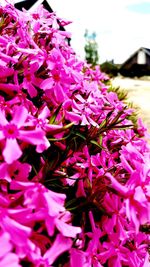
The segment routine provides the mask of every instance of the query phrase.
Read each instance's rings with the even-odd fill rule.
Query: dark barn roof
[[[150,50],[149,48],[141,47],[136,51],[121,65],[120,69],[120,73],[125,76],[137,76],[150,75]],[[143,59],[139,58],[140,53],[142,53]]]
[[[38,2],[38,0],[19,0],[21,1],[16,1],[15,6],[17,9],[22,10],[22,8],[26,8],[24,9],[28,10],[32,7],[33,7],[34,4]],[[49,3],[47,2],[49,1],[43,0],[42,3],[45,9],[46,9],[50,12],[54,12],[53,11]],[[41,4],[41,1],[40,2]]]
[[[133,53],[122,65],[123,66],[125,66],[133,57],[137,55],[139,51],[143,51],[150,56],[150,49],[148,48],[140,47],[142,48],[140,48]]]

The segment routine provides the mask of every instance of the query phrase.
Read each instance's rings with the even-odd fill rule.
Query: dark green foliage
[[[103,63],[102,63],[100,67],[102,72],[103,72],[107,73],[110,77],[118,76],[117,75],[119,71],[119,67],[115,64],[114,65],[113,61],[111,62],[107,61]]]

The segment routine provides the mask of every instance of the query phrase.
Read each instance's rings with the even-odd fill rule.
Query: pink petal
[[[82,251],[72,248],[71,251],[70,255],[71,253],[70,267],[82,267],[87,266],[89,265],[84,265],[86,262],[86,257],[87,259],[86,254],[86,253]]]
[[[66,196],[65,194],[56,193],[49,190],[50,191],[46,192],[43,194],[45,199],[47,203],[48,208],[48,212],[50,216],[57,216],[60,212],[64,212],[65,211],[64,204],[64,203]]]
[[[3,154],[3,156],[6,162],[9,164],[13,163],[13,161],[14,161],[21,157],[22,153],[22,152],[16,140],[17,139],[10,139],[12,138],[8,139],[10,138],[6,139],[6,142],[5,147],[2,154]]]
[[[57,102],[62,103],[65,101],[65,94],[61,85],[57,84],[54,86],[54,92]]]
[[[19,259],[17,255],[13,253],[8,253],[4,258],[0,260],[0,267],[21,267],[21,265],[19,263]]]
[[[50,144],[47,138],[44,136],[42,141],[40,145],[39,143],[36,148],[36,152],[41,153],[45,150],[50,146]]]
[[[103,253],[102,251],[98,256],[99,261],[100,260],[102,264],[106,262],[108,259],[112,257],[116,254],[115,251],[114,247],[113,246],[112,248],[110,243],[107,248],[107,251],[106,249]]]
[[[147,199],[144,193],[142,188],[139,186],[137,188],[136,186],[134,197],[134,199],[142,205],[142,204],[146,203],[147,205]]]
[[[14,69],[11,68],[1,67],[0,76],[0,78],[4,78],[10,76],[14,73]]]
[[[82,120],[81,125],[89,125],[89,123],[86,116],[83,114],[82,116]]]
[[[149,253],[147,251],[143,265],[143,267],[149,267],[150,265],[149,257]]]
[[[43,120],[47,118],[50,114],[50,111],[47,106],[45,106],[40,113],[38,117],[39,119],[43,119]]]
[[[8,207],[10,203],[9,204],[9,199],[5,197],[7,196],[3,195],[5,196],[0,195],[0,206],[3,207]]]
[[[108,266],[118,267],[122,267],[121,260],[119,259],[119,255],[118,257],[114,257],[109,260],[109,265]]]
[[[1,223],[3,229],[10,234],[11,240],[11,242],[15,243],[18,246],[26,246],[27,244],[28,238],[31,233],[31,229],[28,227],[23,225],[12,219],[7,216],[4,216]]]
[[[130,173],[132,174],[134,170],[132,168],[130,165],[127,161],[124,155],[123,154],[120,156],[122,165],[125,169],[126,170]]]
[[[25,182],[13,180],[12,181],[10,185],[10,189],[13,190],[26,190],[26,189],[34,186],[36,184],[32,182]]]
[[[26,163],[21,163],[18,161],[15,162],[12,163],[14,164],[9,165],[8,169],[10,177],[13,175],[15,179],[15,180],[24,181],[24,182],[29,180],[27,179],[30,171],[31,171],[32,168],[31,165],[30,165]],[[17,170],[17,173],[14,172]]]
[[[74,97],[79,100],[81,103],[85,103],[85,99],[79,94]]]
[[[28,86],[27,84],[26,88],[31,98],[38,96],[37,95],[37,91],[34,86],[30,83],[28,83]]]
[[[11,181],[11,180],[8,170],[8,164],[6,163],[2,163],[0,166],[0,177],[1,177],[9,182]]]
[[[0,51],[0,56],[1,60],[3,60],[5,62],[9,63],[10,62],[17,63],[18,60],[11,56],[7,55]]]
[[[9,240],[10,240],[10,238],[9,234],[5,232],[6,233],[3,233],[0,237],[0,242],[2,245],[0,249],[0,258],[4,256],[10,251],[11,251],[12,247],[12,245]]]
[[[130,206],[130,209],[131,219],[135,226],[136,233],[140,232],[139,231],[140,222],[138,218],[138,214],[135,208],[135,206],[134,208],[131,204]]]
[[[56,260],[58,256],[62,254],[64,252],[70,249],[72,245],[72,240],[69,238],[67,238],[63,236],[60,234],[58,234],[53,244],[50,249],[48,249],[46,253],[45,253],[43,257],[44,259],[48,259],[48,261],[50,265]]]
[[[44,140],[43,141],[45,134],[44,136],[44,131],[43,131],[39,129],[35,130],[31,130],[29,131],[21,130],[19,131],[20,135],[20,137],[19,138],[24,141],[31,144],[36,145],[40,145],[42,144]]]
[[[45,127],[46,131],[49,133],[54,135],[55,134],[59,133],[66,130],[63,129],[63,126],[59,125],[51,124],[47,124]]]
[[[27,109],[23,106],[18,106],[15,110],[14,117],[13,115],[13,120],[10,122],[13,123],[19,128],[22,126],[24,126],[24,124],[28,115],[28,113]]]
[[[4,126],[4,125],[8,124],[8,122],[5,117],[4,113],[0,110],[0,125]]]
[[[131,220],[130,206],[130,199],[127,198],[125,201],[126,214],[129,220]]]
[[[0,140],[6,139],[5,138],[4,134],[1,130],[0,132]]]
[[[26,48],[22,48],[18,46],[17,48],[18,50],[19,51],[23,53],[25,53],[33,55],[37,55],[39,52],[40,51],[36,49]]]
[[[52,88],[54,81],[53,82],[52,78],[48,78],[46,79],[41,83],[40,88],[44,89],[42,90],[51,89]]]
[[[121,195],[126,197],[128,193],[128,188],[120,184],[110,173],[106,173],[106,176],[111,180],[112,186],[115,190],[121,194]]]
[[[79,115],[73,112],[69,111],[65,111],[65,118],[70,121],[76,123],[74,124],[78,124],[81,120],[83,118]]]
[[[45,224],[48,232],[49,236],[53,236],[55,229],[55,224],[54,217],[47,216]]]
[[[80,227],[76,227],[68,224],[59,219],[55,219],[55,223],[57,228],[62,234],[63,236],[75,238],[77,235],[77,234],[81,233],[81,229]]]
[[[20,87],[18,85],[7,83],[8,84],[3,83],[0,83],[0,90],[10,95],[13,95],[19,91]]]

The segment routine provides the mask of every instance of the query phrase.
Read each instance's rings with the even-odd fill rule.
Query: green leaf
[[[103,146],[96,141],[94,140],[92,140],[89,142],[97,146],[103,150],[106,150]]]
[[[81,134],[82,133],[77,132],[74,134],[80,137],[84,140],[86,140],[86,137]]]
[[[74,125],[74,122],[72,122],[68,124],[61,128],[64,130],[67,130],[68,129]]]
[[[0,21],[0,28],[3,26],[4,22],[5,21],[3,17],[2,17]]]
[[[52,142],[56,142],[66,140],[69,136],[70,138],[71,133],[71,131],[69,134],[64,137],[60,138],[48,138],[48,140]]]
[[[99,129],[103,129],[101,128],[106,127],[107,122],[106,118],[105,120],[103,120],[99,126]]]
[[[65,207],[66,209],[73,204],[76,203],[77,199],[75,198],[70,200],[66,203]]]
[[[118,113],[115,118],[111,121],[111,125],[115,125],[113,124],[117,123],[118,120],[123,113],[123,110],[119,112]]]
[[[99,145],[102,145],[102,142],[103,138],[101,134],[99,137]]]
[[[107,121],[106,125],[108,123],[109,119],[114,111],[115,110],[111,110],[107,115],[106,118],[106,123]]]
[[[121,125],[123,126],[119,125],[113,126],[112,129],[119,129],[124,130],[128,128],[134,127],[132,123],[131,125]]]
[[[62,106],[62,104],[60,104],[54,113],[51,117],[49,121],[49,124],[54,124],[57,116]]]

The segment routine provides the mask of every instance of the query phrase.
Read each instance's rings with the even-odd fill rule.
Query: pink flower
[[[29,210],[25,212],[30,212],[30,208],[32,211],[34,208],[34,213],[29,216],[28,217],[31,222],[35,219],[35,221],[40,219],[45,220],[45,223],[49,234],[51,237],[54,233],[55,228],[57,228],[61,234],[67,237],[71,237],[74,238],[78,235],[77,234],[81,232],[81,228],[79,227],[72,226],[70,223],[71,217],[70,218],[70,213],[67,212],[64,206],[65,201],[66,197],[64,194],[57,193],[50,190],[48,190],[43,186],[39,184],[37,185],[34,183],[25,183],[12,181],[10,188],[14,190],[24,189],[24,204]]]
[[[77,234],[81,233],[81,228],[79,227],[75,227],[71,225],[66,222],[64,222],[62,217],[58,218],[56,218],[55,221],[56,226],[58,230],[62,233],[62,235],[66,237],[70,237],[74,238],[78,235]]]
[[[13,96],[17,94],[20,90],[20,87],[18,85],[10,83],[4,84],[6,83],[0,83],[0,91],[1,91],[11,96]]]
[[[0,164],[0,176],[2,177],[9,182],[11,182],[12,179],[23,181],[28,181],[28,177],[30,170],[31,172],[31,167],[30,165],[26,163],[22,163],[18,161],[15,161],[11,164],[4,163]]]
[[[92,68],[77,58],[72,48],[67,43],[66,38],[70,38],[69,33],[60,29],[61,25],[67,25],[54,12],[50,13],[41,6],[33,14],[26,11],[17,11],[14,6],[8,4],[0,8],[0,90],[1,94],[0,102],[0,240],[2,245],[0,251],[0,266],[17,267],[22,265],[27,266],[46,267],[58,265],[65,267],[120,267],[124,266],[135,267],[149,267],[148,243],[149,245],[148,229],[150,221],[150,148],[146,141],[139,137],[143,136],[148,137],[145,133],[146,129],[140,120],[139,127],[126,127],[133,124],[129,119],[132,111],[119,99],[116,93],[107,91],[109,86],[102,82],[108,79],[100,70],[99,66]]]
[[[49,248],[45,254],[44,254],[43,258],[48,260],[49,265],[53,264],[55,260],[56,260],[58,256],[62,254],[63,252],[68,251],[69,251],[72,245],[72,240],[69,238],[62,236],[64,235],[58,234],[55,239],[53,244],[50,249]]]
[[[5,267],[3,266],[8,267],[17,267],[22,266],[19,263],[19,259],[17,255],[15,253],[11,252],[13,248],[13,246],[11,242],[11,236],[6,232],[2,232],[4,233],[1,233],[0,237],[0,241],[2,245],[0,251],[0,267]]]
[[[124,197],[125,198],[124,202],[126,210],[126,214],[129,220],[132,221],[135,226],[136,232],[140,231],[139,230],[140,223],[141,221],[141,224],[149,222],[150,220],[149,214],[150,206],[148,202],[148,200],[144,191],[142,187],[136,185],[136,181],[135,179],[131,179],[125,184],[127,185],[123,185],[116,180],[110,173],[107,173],[106,175],[111,181],[112,186],[119,194],[119,195]],[[131,177],[134,178],[134,177],[135,176]]]
[[[42,79],[36,77],[34,73],[39,69],[39,65],[38,62],[37,62],[32,63],[31,61],[30,65],[27,65],[27,62],[24,62],[24,79],[22,84],[21,85],[25,90],[26,88],[29,94],[31,98],[32,96],[32,98],[37,96],[37,91],[36,87],[39,87],[42,80]]]
[[[0,254],[0,258],[4,257],[6,254],[12,250],[12,245],[10,241],[10,237],[8,233],[4,232],[5,233],[1,233],[0,238],[1,244],[3,244],[1,247]]]
[[[0,79],[8,77],[13,75],[14,73],[14,69],[13,68],[9,68],[2,66],[0,66],[1,70],[0,75]]]
[[[8,267],[21,267],[20,263],[19,265],[19,260],[18,256],[14,253],[10,253],[12,252],[9,253],[4,257],[1,259],[0,260],[0,267],[5,267],[3,266]]]
[[[0,224],[3,230],[4,231],[8,232],[11,237],[12,242],[16,245],[19,246],[27,246],[28,241],[28,237],[29,237],[31,233],[31,229],[29,227],[22,225],[16,221],[12,219],[6,215],[1,214],[2,217],[3,215],[3,218],[1,218]]]
[[[87,253],[84,252],[80,250],[73,248],[70,251],[70,267],[77,267],[75,266],[82,267],[89,267],[91,266],[91,262],[88,261],[87,257]]]
[[[14,161],[21,157],[22,153],[21,149],[17,141],[18,140],[20,140],[37,146],[37,151],[40,152],[47,148],[50,145],[45,137],[44,132],[40,129],[28,130],[24,130],[25,123],[27,120],[28,116],[28,112],[26,108],[25,107],[17,106],[13,115],[13,119],[9,122],[2,111],[0,111],[0,140],[5,140],[3,152],[3,156],[6,162],[10,164]]]

